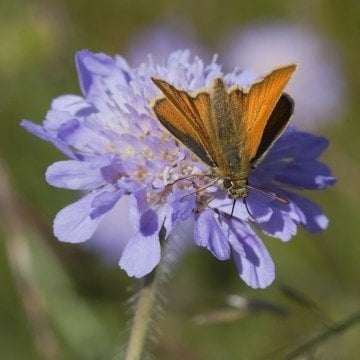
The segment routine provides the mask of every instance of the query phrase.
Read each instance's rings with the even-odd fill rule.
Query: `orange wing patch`
[[[261,141],[265,127],[286,85],[296,68],[296,64],[293,64],[288,66],[276,69],[260,81],[254,84],[250,89],[246,97],[246,103],[244,111],[243,126],[243,132],[244,148],[248,155],[249,159],[253,159],[255,157]]]
[[[229,90],[229,96],[232,107],[232,115],[238,139],[240,139],[240,148],[241,156],[245,156],[249,161],[257,157],[257,153],[264,133],[264,130],[281,96],[286,85],[296,68],[295,63],[275,70],[251,86],[248,92],[237,87]],[[272,122],[276,122],[276,118],[272,117]]]
[[[209,110],[210,102],[208,93],[200,93],[193,98],[184,91],[178,90],[163,80],[152,79],[166,97],[155,100],[152,108],[156,116],[163,125],[166,128],[185,145],[197,155],[207,164],[211,166],[216,165],[216,156],[210,141],[207,129],[207,124],[210,114]]]

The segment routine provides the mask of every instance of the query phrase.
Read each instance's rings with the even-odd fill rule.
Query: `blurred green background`
[[[332,40],[343,58],[343,71],[348,90],[348,99],[343,116],[329,126],[323,126],[318,132],[329,137],[331,145],[323,158],[339,180],[335,187],[309,196],[320,204],[330,219],[330,227],[323,234],[311,235],[302,230],[287,245],[273,239],[264,239],[276,265],[277,278],[274,284],[265,290],[251,290],[239,279],[234,264],[218,262],[202,248],[187,253],[178,266],[174,278],[164,291],[168,300],[164,305],[165,315],[160,318],[158,342],[151,348],[156,359],[280,359],[303,342],[327,330],[327,323],[336,324],[359,310],[360,273],[360,201],[359,190],[360,74],[359,69],[360,3],[356,1],[228,1],[209,0],[153,1],[7,0],[0,0],[0,156],[8,171],[12,188],[25,214],[18,219],[27,236],[21,244],[29,244],[38,291],[34,296],[47,311],[51,333],[46,332],[54,346],[46,344],[43,354],[60,359],[97,359],[120,358],[121,348],[126,339],[131,312],[127,302],[132,293],[133,280],[115,266],[105,264],[97,255],[86,250],[82,246],[60,243],[52,235],[51,226],[55,213],[78,197],[75,192],[52,188],[45,183],[44,172],[48,165],[63,158],[52,146],[25,132],[18,124],[23,117],[41,123],[52,99],[61,94],[80,93],[74,63],[74,52],[86,48],[98,52],[126,54],[133,34],[149,26],[155,26],[181,19],[190,25],[198,43],[210,52],[221,44],[221,37],[227,30],[258,21],[285,20],[289,22],[307,24]],[[33,291],[22,283],[11,264],[8,224],[5,216],[1,221],[0,266],[1,291],[0,302],[0,359],[37,359],[45,357],[39,353],[32,331],[34,324],[28,321],[26,314],[36,312],[37,305],[31,302]],[[360,357],[360,326],[354,326],[320,344],[311,356],[316,359],[355,359]],[[250,307],[234,312],[225,301],[230,294],[240,295],[258,303],[272,304],[282,311],[266,310],[267,306]],[[205,323],[198,323],[199,315],[204,315]],[[230,313],[233,321],[226,321]]]

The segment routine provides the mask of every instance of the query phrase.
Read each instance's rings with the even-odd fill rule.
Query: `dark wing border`
[[[289,123],[294,111],[294,102],[292,98],[287,94],[283,93],[280,98],[271,114],[263,133],[263,135],[255,157],[251,159],[251,163],[255,165],[263,158],[272,146],[285,130]]]

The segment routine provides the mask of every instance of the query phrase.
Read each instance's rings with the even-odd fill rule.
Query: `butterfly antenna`
[[[198,178],[209,176],[208,174],[192,174],[190,175],[189,175],[182,177],[179,178],[170,183],[166,184],[166,188],[167,187],[173,186],[176,183],[180,181],[189,179],[193,177],[200,177]]]
[[[218,179],[215,179],[215,180],[202,187],[199,188],[195,191],[185,195],[184,196],[179,199],[182,200],[187,197],[197,193],[208,188],[212,186],[217,182],[218,182]]]
[[[234,211],[236,202],[236,198],[235,200],[234,198],[231,212],[230,218],[232,218]]]
[[[268,195],[272,197],[276,200],[280,202],[285,204],[289,204],[291,202],[286,199],[276,195],[275,193],[266,191],[249,185],[246,185],[246,187],[251,189],[262,193]]]

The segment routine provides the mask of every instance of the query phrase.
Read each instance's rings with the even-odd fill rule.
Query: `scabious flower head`
[[[288,204],[282,203],[267,194],[250,190],[247,199],[248,212],[242,200],[237,201],[233,216],[229,216],[233,204],[222,185],[215,185],[196,193],[195,191],[209,182],[206,177],[197,176],[181,179],[192,174],[208,174],[210,169],[160,125],[151,112],[150,103],[159,92],[151,80],[152,75],[163,79],[190,92],[208,86],[215,77],[223,77],[226,83],[248,86],[253,79],[247,72],[234,71],[224,75],[216,58],[206,66],[198,57],[192,58],[189,51],[178,51],[171,53],[164,66],[155,65],[151,59],[137,68],[130,67],[123,57],[80,51],[75,58],[83,96],[63,95],[54,100],[42,126],[25,120],[21,123],[27,130],[54,145],[70,159],[52,164],[46,172],[46,180],[53,186],[87,192],[81,199],[61,210],[54,219],[54,234],[60,241],[78,243],[89,240],[109,212],[125,195],[129,200],[129,211],[120,215],[131,223],[135,230],[123,249],[119,263],[129,276],[142,277],[151,272],[160,260],[161,251],[159,233],[163,226],[170,236],[175,226],[185,221],[194,220],[194,240],[197,245],[205,247],[220,260],[234,259],[241,278],[251,287],[264,288],[274,280],[274,263],[254,229],[287,242],[296,232],[299,224],[312,232],[317,232],[326,228],[328,221],[319,207],[298,193],[303,189],[324,189],[335,182],[330,170],[317,159],[328,145],[327,139],[291,128],[278,140],[261,163],[249,174],[249,185],[271,192],[290,200]],[[194,211],[215,194],[216,199],[198,213]]]

